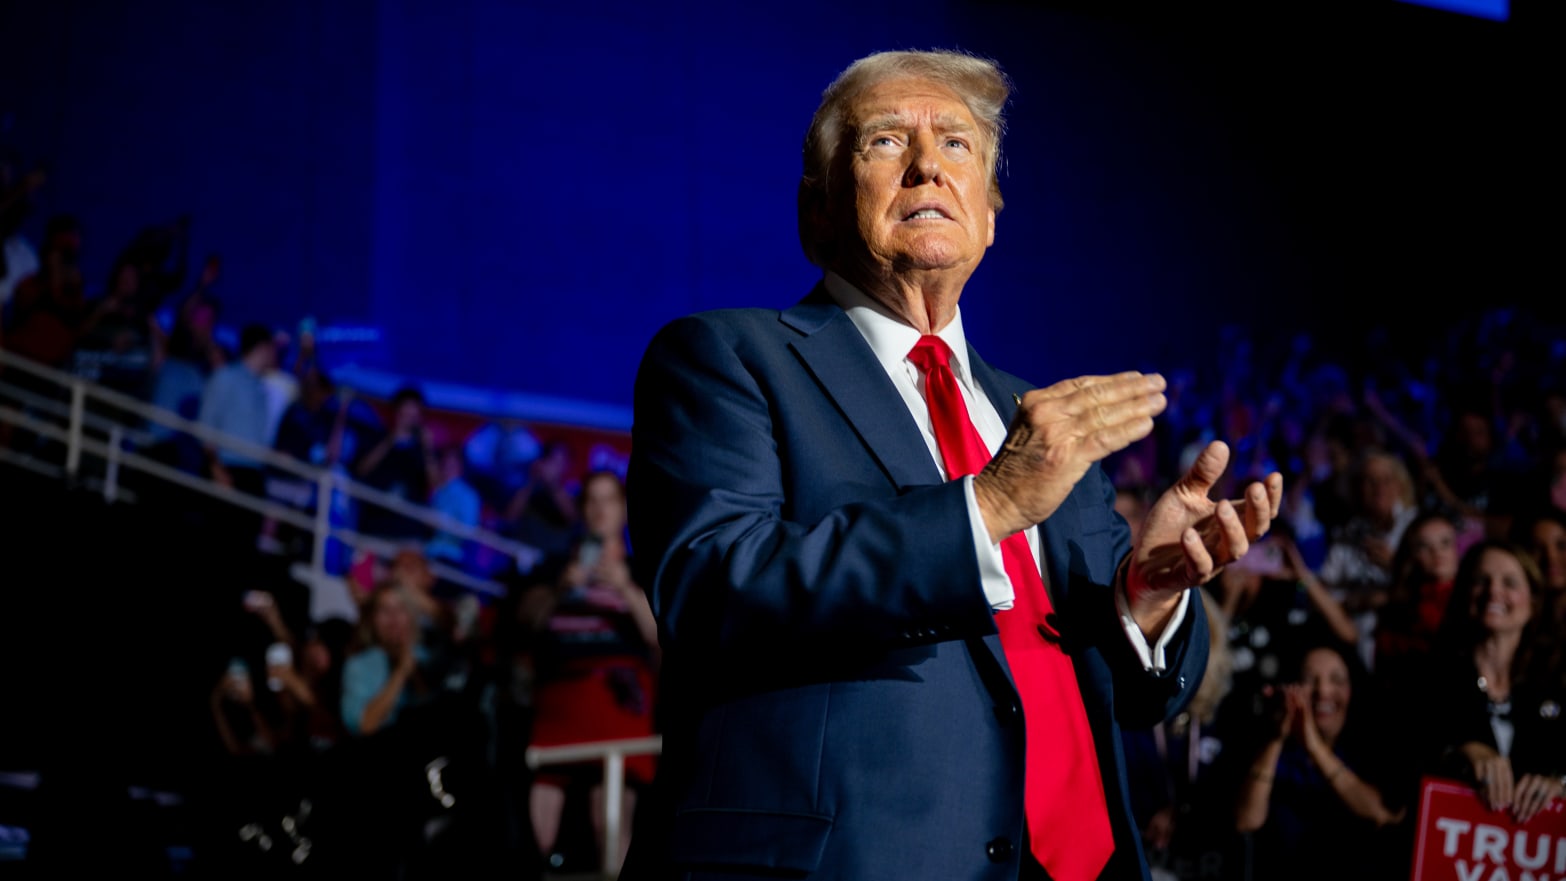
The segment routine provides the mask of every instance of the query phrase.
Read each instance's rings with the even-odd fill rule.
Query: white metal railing
[[[621,810],[625,781],[625,757],[661,753],[663,737],[655,735],[648,737],[542,747],[529,747],[525,753],[525,762],[530,769],[561,763],[600,760],[604,763],[604,833],[600,856],[603,878],[615,879],[621,870],[619,845],[624,818]]]
[[[24,406],[30,410],[47,412],[65,420],[71,419],[72,409],[70,405],[14,386],[0,383],[0,400],[9,399]],[[150,445],[155,439],[150,433],[118,423],[92,412],[84,412],[84,427],[106,433],[116,428],[122,431],[125,439],[131,443],[140,446]],[[4,359],[3,350],[0,350],[0,362]]]
[[[0,421],[63,443],[66,451],[63,468],[0,449],[0,460],[73,481],[83,478],[83,454],[102,459],[105,470],[97,484],[107,501],[127,497],[119,485],[120,470],[129,468],[294,526],[312,535],[310,566],[311,588],[318,588],[326,581],[326,554],[329,538],[385,559],[395,555],[402,545],[330,523],[330,504],[337,493],[401,514],[434,529],[486,548],[509,560],[535,559],[539,550],[488,530],[451,519],[425,505],[411,503],[333,471],[305,463],[277,451],[216,430],[146,402],[0,349],[0,366],[40,378],[69,395],[66,403],[11,385],[0,372]],[[214,448],[227,450],[314,484],[314,508],[310,515],[267,498],[252,496],[154,460],[137,451],[151,436],[129,420],[138,419],[192,436]],[[504,587],[433,557],[428,560],[434,574],[464,588],[494,596],[504,593]],[[131,418],[122,423],[88,409],[88,404],[105,405]]]

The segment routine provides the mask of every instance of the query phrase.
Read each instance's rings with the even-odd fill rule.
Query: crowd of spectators
[[[224,645],[208,680],[210,766],[190,795],[200,818],[197,864],[224,878],[336,870],[415,877],[497,864],[578,871],[598,865],[603,828],[602,781],[591,762],[526,769],[522,752],[534,741],[535,696],[544,695],[544,740],[559,745],[608,736],[651,733],[656,638],[646,600],[629,577],[620,457],[585,457],[565,439],[539,439],[522,426],[495,421],[462,436],[430,417],[425,396],[411,384],[378,401],[334,381],[308,318],[292,333],[250,321],[228,333],[221,258],[211,255],[187,287],[189,221],[150,227],[125,248],[101,290],[82,277],[83,225],[69,215],[48,219],[42,245],[35,249],[20,229],[28,198],[45,182],[41,174],[13,180],[5,173],[5,282],[0,343],[8,351],[177,415],[240,443],[224,442],[107,406],[101,414],[138,430],[147,440],[133,451],[214,485],[314,517],[318,481],[269,461],[263,450],[337,474],[410,509],[338,490],[328,504],[331,522],[396,550],[381,556],[329,541],[325,569],[349,592],[351,610],[319,616],[307,588],[276,562],[311,560],[312,534],[283,518],[124,477],[141,502],[177,508],[226,549],[236,573],[249,569],[278,577],[243,577],[232,618],[206,622]],[[30,398],[8,397],[3,403],[44,416],[37,399],[64,400],[60,387],[16,369],[0,380]],[[37,435],[7,432],[0,439],[14,453],[58,458],[59,445]],[[510,556],[460,534],[455,525],[487,529],[517,542]],[[652,758],[633,760],[633,786],[648,781]],[[435,562],[472,577],[471,582],[436,577]]]
[[[1232,444],[1232,483],[1283,471],[1288,492],[1273,534],[1203,590],[1214,637],[1208,674],[1193,706],[1167,726],[1124,732],[1135,815],[1160,878],[1311,878],[1406,877],[1420,777],[1432,773],[1473,784],[1484,803],[1522,820],[1542,810],[1566,786],[1566,664],[1566,329],[1521,309],[1492,307],[1452,313],[1437,330],[1422,323],[1326,338],[1252,339],[1244,328],[1225,328],[1221,363],[1167,365],[1169,407],[1150,438],[1106,463],[1129,524],[1211,438]],[[80,274],[81,226],[68,216],[51,219],[34,259],[17,234],[16,206],[44,181],[31,175],[8,181],[0,345],[303,462],[329,469],[468,525],[490,527],[534,550],[526,559],[497,560],[458,536],[388,507],[332,500],[333,521],[397,543],[400,553],[368,566],[337,544],[328,569],[357,581],[356,614],[313,620],[287,586],[245,592],[231,649],[210,678],[211,744],[226,759],[211,788],[214,856],[229,877],[304,869],[348,853],[364,872],[447,873],[462,860],[509,854],[538,871],[595,865],[602,840],[601,780],[588,765],[529,771],[519,759],[525,746],[652,733],[657,632],[628,564],[623,481],[615,471],[585,469],[564,443],[518,444],[497,425],[467,437],[439,437],[413,386],[377,405],[332,381],[306,321],[295,335],[246,325],[231,348],[221,342],[220,260],[211,258],[186,290],[186,223],[152,227],[128,246],[95,296]],[[244,453],[154,425],[152,453],[166,463],[258,497],[313,512],[315,484]],[[272,519],[241,514],[226,521],[239,549],[303,558],[309,534]],[[501,580],[504,596],[483,596],[435,577],[432,561]],[[627,812],[655,762],[631,762]],[[572,816],[585,837],[572,844]]]
[[[436,577],[426,545],[409,544],[375,571],[353,617],[289,618],[278,610],[300,606],[295,588],[280,583],[242,596],[246,623],[231,630],[231,662],[215,672],[210,699],[220,766],[228,769],[205,794],[215,810],[210,839],[224,878],[345,864],[372,877],[446,876],[503,866],[525,877],[548,870],[593,871],[605,846],[601,770],[592,762],[526,767],[526,748],[652,735],[657,640],[648,601],[629,576],[623,480],[616,471],[586,472],[567,512],[571,538],[566,551],[502,578],[506,591],[499,598],[467,590]],[[637,789],[650,780],[655,758],[644,757],[628,762],[630,789],[622,806],[628,824]]]
[[[1203,696],[1171,724],[1123,736],[1134,768],[1133,802],[1157,876],[1169,879],[1263,877],[1271,879],[1408,877],[1422,778],[1436,776],[1472,784],[1485,805],[1525,822],[1566,789],[1566,668],[1561,655],[1566,616],[1566,342],[1566,328],[1528,310],[1492,307],[1452,314],[1437,330],[1421,323],[1374,330],[1339,348],[1301,333],[1269,362],[1248,345],[1228,346],[1238,356],[1173,378],[1170,409],[1152,438],[1108,463],[1124,513],[1133,517],[1204,442],[1218,436],[1234,446],[1233,482],[1282,470],[1288,493],[1273,532],[1208,587],[1216,637]]]
[[[23,232],[35,193],[47,184],[42,169],[23,174],[14,155],[0,160],[0,343],[7,351],[160,408],[241,442],[221,445],[156,420],[137,425],[152,441],[138,452],[225,487],[313,514],[315,486],[292,470],[269,466],[256,451],[265,448],[312,466],[333,470],[397,501],[430,508],[449,521],[513,535],[538,553],[523,568],[567,550],[575,518],[568,485],[580,469],[567,443],[539,443],[524,427],[493,424],[471,438],[444,433],[428,419],[426,398],[415,384],[375,401],[335,381],[318,345],[315,320],[308,316],[287,330],[249,321],[225,321],[222,256],[210,254],[190,279],[190,217],[148,225],[118,252],[100,288],[82,274],[88,239],[78,218],[64,213],[46,219],[38,246]],[[417,543],[432,557],[481,575],[510,564],[398,507],[349,495],[332,501],[334,524],[396,543]],[[263,548],[296,553],[300,534],[263,517],[255,537]],[[59,397],[59,387],[22,371],[12,371],[6,382],[28,393]],[[329,568],[346,573],[348,561],[338,558]],[[531,441],[517,455],[516,433]],[[115,410],[114,421],[141,422]]]

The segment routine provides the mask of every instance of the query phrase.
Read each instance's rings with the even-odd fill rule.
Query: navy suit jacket
[[[630,473],[631,537],[639,572],[659,621],[663,659],[659,718],[666,741],[657,782],[640,803],[623,879],[792,878],[901,881],[1017,878],[1023,844],[1023,728],[1050,719],[1023,719],[988,601],[982,592],[962,484],[944,480],[906,406],[857,328],[820,287],[791,310],[715,310],[675,321],[655,336],[638,371]],[[1207,659],[1206,622],[1196,594],[1159,675],[1144,669],[1120,625],[1111,585],[1130,540],[1107,479],[1094,467],[1040,529],[1046,578],[1077,673],[1098,750],[1117,847],[1103,878],[1146,878],[1140,842],[1130,815],[1118,725],[1148,726],[1179,711],[1197,687]],[[991,368],[970,351],[973,375],[1002,414],[1029,384]]]

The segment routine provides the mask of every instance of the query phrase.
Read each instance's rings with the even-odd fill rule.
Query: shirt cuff
[[[1013,585],[1006,571],[999,544],[990,542],[989,532],[978,504],[974,484],[974,477],[970,475],[963,478],[963,483],[973,541],[978,561],[981,584],[986,598],[994,610],[1004,610],[1012,608],[1015,599]]]
[[[1115,589],[1116,604],[1124,631],[1146,670],[1159,674],[1166,669],[1166,649],[1186,616],[1191,594],[1189,589],[1182,591],[1174,613],[1155,643],[1150,647],[1140,627],[1136,622],[1130,611],[1124,580],[1118,579],[1119,583]]]

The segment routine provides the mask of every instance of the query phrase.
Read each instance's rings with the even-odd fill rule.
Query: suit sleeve
[[[1200,593],[1191,589],[1183,620],[1174,625],[1175,632],[1166,649],[1167,668],[1157,671],[1138,666],[1134,668],[1123,660],[1116,681],[1116,715],[1121,724],[1135,728],[1144,728],[1173,718],[1189,705],[1202,681],[1208,661],[1210,633]],[[1125,641],[1123,630],[1119,636]]]
[[[1111,482],[1096,465],[1078,485],[1073,497],[1082,505],[1081,516],[1096,521],[1106,521],[1107,529],[1093,546],[1104,549],[1103,557],[1068,543],[1070,589],[1065,596],[1067,627],[1080,631],[1080,637],[1100,651],[1113,679],[1113,713],[1118,723],[1129,728],[1146,728],[1176,716],[1190,703],[1201,683],[1208,660],[1210,632],[1200,592],[1190,589],[1183,619],[1171,623],[1162,670],[1147,667],[1127,633],[1119,610],[1120,572],[1131,552],[1129,527],[1113,508],[1115,492]]]
[[[767,370],[739,351],[724,325],[696,317],[674,322],[653,340],[638,372],[631,463],[629,475],[632,541],[666,650],[729,658],[801,643],[818,649],[870,651],[994,632],[993,619],[980,585],[962,483],[952,482],[895,493],[889,482],[871,488],[809,523],[793,519],[789,485],[838,453],[833,448],[807,449],[782,441],[781,421],[795,419],[792,436],[799,437],[799,415],[773,391]]]

